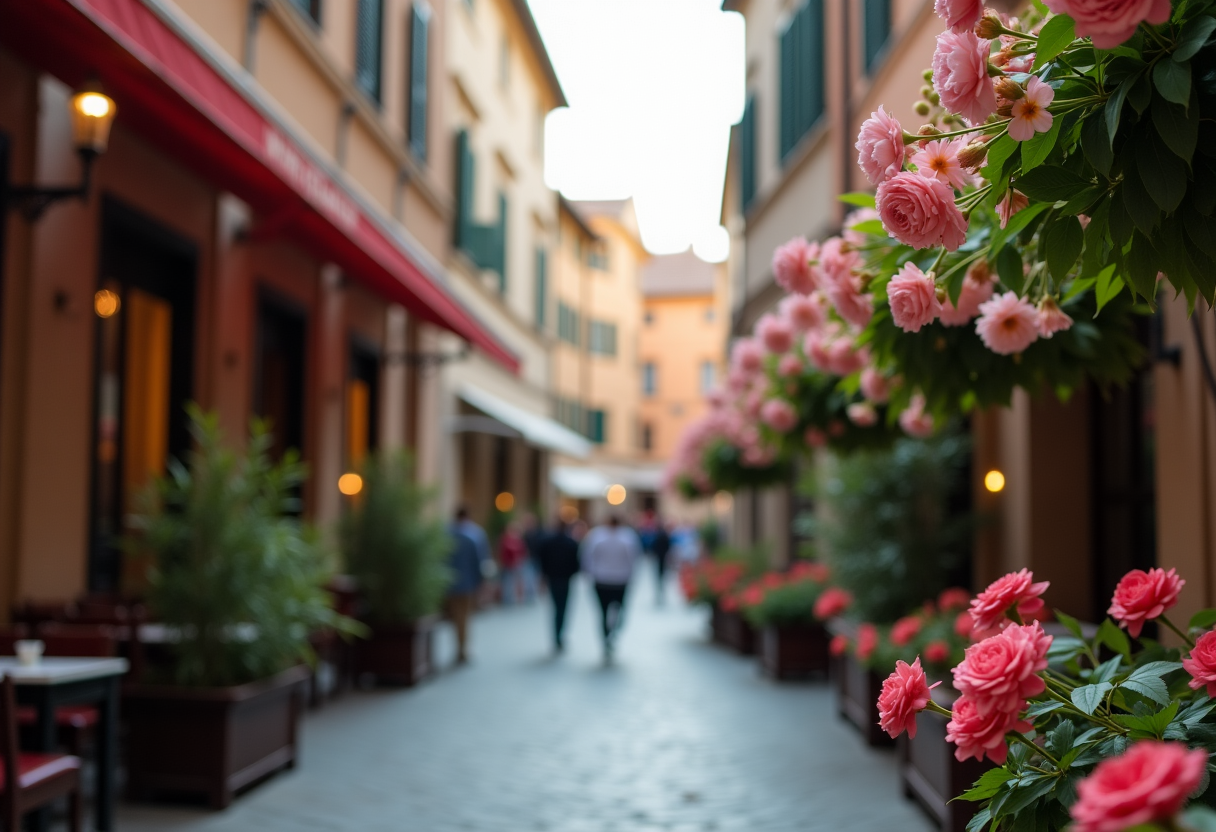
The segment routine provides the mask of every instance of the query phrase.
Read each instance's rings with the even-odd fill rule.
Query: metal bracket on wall
[[[51,205],[63,199],[87,199],[90,189],[93,163],[97,154],[90,150],[77,151],[81,159],[81,183],[74,186],[47,187],[27,186],[13,186],[7,180],[7,176],[0,184],[0,202],[6,208],[14,208],[30,223],[36,222]]]

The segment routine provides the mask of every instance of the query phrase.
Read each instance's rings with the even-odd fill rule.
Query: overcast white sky
[[[634,198],[644,245],[654,254],[683,251],[691,245],[704,259],[724,260],[729,239],[719,222],[730,126],[742,117],[745,82],[744,18],[720,10],[721,0],[528,0],[571,106],[549,115],[546,133],[546,180],[571,200]]]

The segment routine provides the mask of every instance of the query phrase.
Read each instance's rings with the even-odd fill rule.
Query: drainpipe
[[[841,22],[841,98],[840,139],[841,161],[841,193],[848,193],[851,189],[852,171],[854,165],[849,138],[852,121],[851,85],[852,80],[851,69],[851,24],[852,4],[846,0],[842,0],[840,6],[842,15]],[[837,209],[843,221],[844,204],[837,202]]]
[[[255,64],[257,35],[260,19],[267,9],[267,0],[250,0],[247,11],[244,50],[242,63],[245,70],[251,74],[254,72]]]

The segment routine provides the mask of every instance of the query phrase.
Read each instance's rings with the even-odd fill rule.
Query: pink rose
[[[779,309],[794,330],[803,331],[814,329],[820,326],[824,319],[826,304],[826,300],[819,292],[812,295],[791,294],[782,300]]]
[[[945,109],[964,117],[971,125],[981,124],[997,109],[996,94],[988,72],[990,42],[980,38],[970,31],[959,33],[948,31],[938,35],[936,49],[932,60],[933,84]]]
[[[1183,744],[1142,740],[1119,757],[1105,759],[1097,765],[1091,774],[1077,785],[1077,800],[1070,810],[1074,832],[1118,832],[1155,821],[1170,821],[1200,784],[1208,761],[1208,753],[1202,749],[1190,750]]]
[[[827,442],[827,437],[822,430],[812,426],[807,428],[804,434],[804,440],[807,445],[812,448],[821,448],[826,446]]]
[[[760,345],[750,338],[737,340],[732,349],[732,365],[740,371],[747,374],[758,372],[763,367],[763,351]]]
[[[780,354],[789,352],[793,345],[793,334],[790,324],[781,317],[766,313],[758,322],[756,328],[756,334],[766,350],[771,353]]]
[[[1018,572],[1005,575],[992,583],[971,602],[970,613],[976,629],[983,631],[997,630],[1008,623],[1006,616],[1011,609],[1016,609],[1018,615],[1024,620],[1034,615],[1045,607],[1041,596],[1051,584],[1047,582],[1034,583],[1033,573],[1026,568]]]
[[[884,681],[878,703],[881,728],[894,738],[906,731],[911,739],[916,736],[916,715],[927,707],[931,699],[931,689],[942,683],[928,684],[918,656],[910,666],[902,660],[897,661],[895,671]]]
[[[898,421],[905,433],[914,438],[927,438],[933,435],[934,429],[934,420],[932,415],[924,412],[925,400],[920,394],[916,394],[911,399],[907,408],[900,413]]]
[[[768,399],[762,406],[760,412],[760,419],[772,429],[780,433],[787,433],[796,426],[798,419],[797,412],[790,403],[782,399]]]
[[[926,645],[924,651],[924,655],[927,662],[934,665],[942,665],[948,663],[950,656],[950,647],[943,641],[939,640],[935,640]]]
[[[1159,617],[1176,604],[1180,591],[1186,582],[1177,575],[1173,568],[1167,572],[1159,568],[1154,568],[1146,572],[1137,569],[1129,572],[1122,578],[1116,587],[1108,613],[1135,638],[1139,637],[1144,624]]]
[[[1061,309],[1053,297],[1045,297],[1038,306],[1038,330],[1040,337],[1050,338],[1057,332],[1069,330],[1074,323],[1071,317]]]
[[[857,658],[864,662],[868,660],[872,655],[878,644],[879,637],[877,629],[873,624],[868,623],[864,623],[859,626],[857,636],[856,652]]]
[[[838,616],[848,609],[853,599],[850,593],[838,587],[829,587],[820,594],[813,607],[813,614],[817,620],[823,621]]]
[[[873,311],[872,294],[860,292],[860,281],[856,276],[848,275],[839,281],[829,282],[825,288],[826,295],[842,319],[862,328],[868,323]]]
[[[943,246],[952,252],[965,242],[968,223],[954,202],[954,192],[949,185],[941,181],[905,171],[878,186],[876,198],[877,209],[886,230],[899,241],[918,249]]]
[[[843,635],[836,635],[831,640],[829,646],[829,651],[831,656],[836,657],[843,656],[849,650],[849,640]]]
[[[1006,712],[995,711],[987,714],[981,714],[973,701],[964,695],[955,702],[952,709],[952,717],[947,726],[946,739],[957,746],[955,753],[956,759],[962,761],[972,757],[980,761],[986,756],[996,765],[1003,765],[1007,757],[1008,749],[1005,738],[1012,731],[1025,732],[1034,728],[1031,723],[1020,720],[1018,711]]]
[[[848,338],[838,338],[828,346],[828,358],[827,367],[829,372],[842,377],[848,376],[862,369],[869,362],[869,355],[866,350],[856,348],[855,344]]]
[[[953,587],[942,591],[938,598],[937,605],[941,611],[946,612],[967,609],[971,601],[971,595],[968,590],[957,587]]]
[[[908,645],[920,632],[922,628],[922,620],[916,616],[906,616],[893,623],[889,638],[894,645],[902,647]]]
[[[808,243],[803,237],[796,237],[775,250],[773,257],[772,266],[776,282],[787,291],[802,294],[809,294],[818,286],[818,275],[810,262],[818,257],[818,244]]]
[[[778,375],[784,378],[791,378],[799,376],[802,372],[803,366],[801,359],[796,355],[792,353],[787,353],[781,357],[778,364],[777,371]]]
[[[874,426],[878,420],[878,415],[872,404],[868,402],[856,402],[847,406],[846,413],[850,421],[859,426],[865,428]]]
[[[979,306],[980,316],[976,323],[976,331],[985,345],[994,353],[1008,355],[1022,352],[1039,338],[1037,310],[1027,301],[1019,297],[1013,292],[1006,292],[987,301]]]
[[[974,628],[974,620],[968,611],[963,611],[955,618],[954,629],[955,634],[965,638],[972,635]]]
[[[938,318],[943,326],[960,326],[969,323],[979,312],[980,304],[990,299],[994,291],[994,282],[985,262],[981,261],[969,269],[961,290],[957,308],[947,298],[942,304],[942,311]]]
[[[1192,677],[1188,683],[1191,688],[1197,690],[1202,687],[1206,687],[1208,698],[1216,698],[1216,631],[1209,631],[1198,638],[1190,654],[1182,663],[1184,668]]]
[[[973,701],[981,713],[1018,711],[1025,700],[1042,693],[1046,687],[1044,681],[1038,674],[1047,668],[1047,653],[1053,639],[1044,633],[1039,622],[1028,625],[1013,625],[982,641],[967,648],[963,662],[953,669],[954,687]]]
[[[936,285],[933,278],[925,273],[914,263],[909,262],[888,282],[887,291],[892,317],[896,326],[908,332],[916,332],[936,319],[942,308],[936,294]]]
[[[1145,22],[1155,25],[1165,23],[1169,18],[1171,10],[1169,0],[1046,0],[1047,6],[1056,14],[1067,14],[1075,20],[1077,36],[1090,38],[1094,46],[1100,49],[1112,49],[1130,38],[1140,23]]]
[[[876,185],[892,177],[902,169],[906,153],[902,128],[899,122],[891,116],[881,106],[862,124],[855,147],[858,151],[858,164],[871,183]]]
[[[984,0],[935,0],[935,12],[953,32],[960,33],[972,30],[984,14]]]
[[[867,367],[862,372],[860,380],[860,388],[863,395],[870,401],[876,404],[882,404],[888,400],[890,391],[890,384],[888,380],[883,374],[873,367]]]

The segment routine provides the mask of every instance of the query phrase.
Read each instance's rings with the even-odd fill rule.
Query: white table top
[[[21,665],[15,656],[0,656],[0,676],[10,676],[16,685],[53,685],[126,674],[129,665],[125,658],[80,657],[42,657],[38,665]]]

